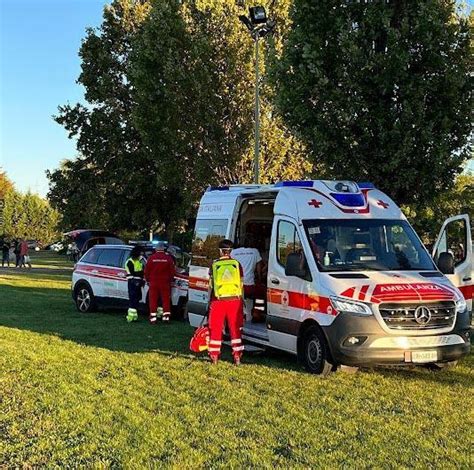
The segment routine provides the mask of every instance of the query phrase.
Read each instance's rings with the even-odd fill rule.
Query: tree
[[[49,198],[64,214],[64,226],[93,225],[118,230],[123,229],[169,227],[171,231],[194,212],[195,204],[207,185],[252,182],[253,112],[253,44],[237,17],[243,11],[232,1],[197,0],[148,2],[135,0],[115,0],[104,12],[104,22],[98,30],[89,30],[80,52],[83,69],[78,81],[85,86],[87,105],[62,106],[56,120],[78,139],[79,157],[48,173],[50,184]],[[305,160],[303,147],[289,132],[271,106],[271,87],[264,83],[262,130],[263,141],[261,163],[265,173],[263,181],[268,182],[281,177],[302,178],[313,167]],[[283,0],[275,11],[285,29],[289,0]],[[281,35],[275,38],[275,49],[281,48]]]
[[[107,228],[112,230],[150,227],[159,217],[161,205],[161,193],[155,184],[155,167],[130,118],[134,104],[128,77],[129,57],[134,36],[150,11],[150,2],[146,0],[116,0],[104,8],[104,21],[99,29],[89,29],[80,51],[82,73],[77,81],[84,86],[88,106],[80,104],[61,106],[55,120],[65,127],[71,138],[77,138],[78,159],[64,162],[60,168],[47,173],[50,183],[49,197],[54,206],[64,211],[64,226],[69,227],[85,226]]]
[[[202,1],[203,9],[197,7],[197,2],[171,1],[155,3],[150,16],[137,40],[132,62],[131,77],[137,103],[133,114],[136,125],[159,167],[159,185],[174,195],[169,201],[171,218],[178,219],[188,211],[206,185],[232,182],[236,182],[232,171],[248,145],[251,123],[245,116],[251,116],[251,88],[246,85],[245,77],[249,75],[250,58],[245,35],[237,33],[238,23],[226,19],[233,9],[225,5],[217,5],[216,9]]]
[[[4,220],[2,231],[2,235],[8,239],[19,238],[32,239],[37,240],[43,243],[49,243],[55,240],[59,237],[58,227],[60,219],[60,214],[50,206],[48,202],[39,196],[28,192],[25,195],[13,189],[6,193],[4,200],[5,204],[3,216]]]
[[[253,140],[253,105],[254,83],[253,42],[237,18],[241,10],[234,1],[220,2],[210,0],[176,1],[156,3],[138,38],[132,60],[131,78],[137,103],[134,112],[134,121],[148,147],[159,161],[162,185],[173,187],[174,194],[182,194],[180,206],[189,211],[199,194],[207,185],[252,182]],[[262,182],[271,182],[283,176],[292,179],[302,177],[311,171],[311,165],[305,161],[303,147],[286,129],[283,122],[271,107],[272,88],[264,83],[263,92],[262,144],[261,163],[263,176]],[[285,18],[288,2],[283,2],[286,6],[275,13]],[[262,57],[261,70],[266,65]],[[276,43],[281,43],[281,38],[277,36]]]
[[[0,199],[4,198],[8,192],[12,191],[14,189],[14,185],[8,177],[6,173],[0,169]]]
[[[413,205],[404,206],[403,210],[419,235],[421,236],[425,243],[433,243],[444,221],[449,217],[461,214],[468,214],[473,225],[474,221],[474,173],[465,173],[458,176],[453,188],[442,193],[437,194],[434,199],[430,204]]]
[[[48,198],[52,205],[62,214],[61,227],[64,231],[68,231],[72,228],[107,227],[112,225],[108,214],[105,210],[105,192],[102,187],[101,182],[94,167],[89,166],[87,159],[79,158],[73,160],[64,160],[56,171],[46,171],[49,179],[49,187]]]
[[[470,37],[467,18],[456,15],[455,2],[444,0],[396,0],[389,2],[355,2],[295,0],[291,15],[294,25],[289,34],[281,59],[275,66],[272,75],[277,91],[277,103],[291,129],[306,143],[314,162],[325,162],[331,177],[373,182],[400,203],[422,204],[452,185],[456,175],[462,171],[462,165],[471,154],[473,144],[469,140],[472,118],[472,74]]]

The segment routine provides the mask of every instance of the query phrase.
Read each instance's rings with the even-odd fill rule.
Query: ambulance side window
[[[286,221],[279,221],[278,226],[277,255],[278,262],[284,267],[286,267],[288,255],[292,253],[301,253],[302,249],[302,245],[295,226],[291,223]]]
[[[225,238],[228,224],[227,220],[204,220],[197,220],[195,230],[192,247],[192,259],[191,264],[197,266],[210,267],[213,261],[219,257],[219,253],[218,246],[220,241]]]

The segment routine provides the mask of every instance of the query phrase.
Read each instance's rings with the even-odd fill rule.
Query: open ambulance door
[[[472,311],[472,301],[474,292],[473,271],[473,256],[472,237],[469,216],[465,214],[448,218],[444,223],[440,231],[436,242],[433,249],[433,258],[438,267],[463,294],[467,302],[469,311]]]

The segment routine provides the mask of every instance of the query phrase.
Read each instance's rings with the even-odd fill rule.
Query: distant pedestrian
[[[20,268],[21,267],[20,258],[20,241],[17,239],[15,239],[14,242],[14,250],[13,250],[15,257],[15,266],[16,268]]]
[[[25,269],[27,264],[30,269],[32,267],[30,259],[28,253],[29,249],[28,244],[23,238],[20,243],[20,249],[19,247],[20,257],[20,267],[25,267]]]
[[[10,267],[10,244],[8,241],[4,240],[2,246],[2,267],[5,267],[5,263],[7,263],[7,267]]]

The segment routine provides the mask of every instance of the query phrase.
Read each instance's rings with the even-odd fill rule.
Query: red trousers
[[[211,357],[218,358],[221,352],[222,336],[224,325],[227,323],[230,335],[233,357],[241,357],[244,348],[241,337],[241,330],[243,326],[243,303],[242,299],[220,300],[213,299],[210,304],[209,317],[210,340],[208,352]]]
[[[162,282],[158,283],[151,283],[149,286],[149,303],[150,313],[157,313],[158,303],[161,299],[161,304],[163,308],[163,313],[170,313],[171,309],[171,287],[169,282]]]

